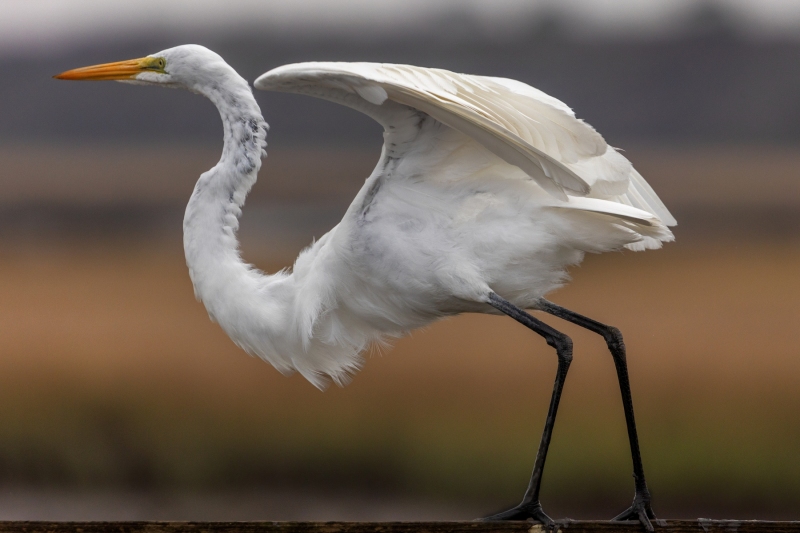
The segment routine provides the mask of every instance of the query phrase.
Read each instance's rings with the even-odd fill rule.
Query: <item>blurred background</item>
[[[197,176],[216,162],[221,146],[220,120],[210,101],[185,92],[107,83],[59,83],[50,77],[71,67],[144,56],[179,43],[201,43],[218,52],[248,80],[280,64],[308,60],[398,62],[522,80],[564,101],[629,157],[677,217],[676,241],[659,251],[592,256],[572,271],[573,283],[550,296],[555,302],[620,328],[625,335],[644,462],[659,517],[800,519],[800,82],[800,4],[795,0],[558,0],[419,0],[171,1],[9,0],[0,11],[0,519],[472,519],[517,503],[525,489],[544,419],[557,361],[543,341],[509,319],[469,315],[443,321],[370,355],[364,369],[350,386],[319,392],[297,375],[287,378],[236,348],[194,299],[182,254],[181,215]],[[244,257],[267,271],[290,266],[299,250],[335,224],[379,158],[381,128],[352,110],[306,97],[258,92],[257,98],[270,125],[268,157],[244,212],[241,231]],[[576,349],[543,482],[542,503],[553,517],[609,518],[629,505],[633,492],[627,437],[613,364],[600,338],[548,319],[573,337]]]

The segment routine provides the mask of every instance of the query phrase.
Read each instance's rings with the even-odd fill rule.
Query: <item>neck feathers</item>
[[[261,164],[261,158],[266,155],[265,149],[268,126],[262,117],[260,109],[247,82],[231,69],[230,76],[225,78],[226,83],[211,83],[199,90],[217,106],[223,123],[224,143],[222,157],[218,166],[230,170],[231,186],[236,189],[236,201],[239,206],[243,205],[245,197],[254,183]]]
[[[329,378],[341,384],[361,365],[360,354],[371,342],[380,339],[380,333],[337,307],[323,263],[323,239],[301,254],[293,274],[282,272],[268,276],[242,261],[236,236],[243,203],[256,179],[264,150],[267,127],[249,87],[243,79],[234,73],[223,83],[217,81],[196,89],[214,102],[220,111],[224,129],[224,149],[219,163],[200,177],[187,207],[184,220],[184,245],[187,263],[197,298],[202,301],[210,315],[241,348],[268,361],[284,374],[298,371],[321,389]]]
[[[201,176],[196,185],[185,214],[184,223],[184,241],[187,260],[191,270],[197,258],[208,252],[216,257],[232,254],[238,258],[238,243],[236,239],[241,209],[250,190],[255,183],[261,164],[261,159],[265,154],[267,125],[246,81],[228,67],[229,71],[218,79],[198,87],[197,91],[206,96],[217,106],[223,122],[224,142],[222,157],[216,166]]]
[[[218,322],[237,342],[237,330],[248,327],[247,321],[259,321],[265,309],[258,309],[255,299],[266,284],[279,276],[266,276],[242,261],[236,236],[242,207],[249,192],[256,181],[266,143],[267,125],[247,83],[231,69],[227,75],[197,88],[196,91],[206,96],[217,106],[222,119],[224,131],[224,144],[222,156],[218,164],[199,178],[186,210],[184,220],[184,246],[187,263],[197,298],[204,303],[212,319]]]

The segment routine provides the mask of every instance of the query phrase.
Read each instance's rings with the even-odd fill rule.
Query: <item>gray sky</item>
[[[489,31],[496,30],[508,31],[516,19],[529,20],[538,13],[553,11],[568,14],[575,25],[588,31],[647,33],[669,32],[685,14],[704,0],[325,0],[135,0],[4,0],[0,18],[0,53],[48,52],[57,46],[105,35],[149,31],[206,29],[247,25],[274,31],[300,26],[325,27],[332,31],[363,31],[370,29],[400,32],[421,20],[455,9],[471,15]],[[800,34],[800,0],[705,0],[712,3],[728,8],[747,29],[758,34]]]

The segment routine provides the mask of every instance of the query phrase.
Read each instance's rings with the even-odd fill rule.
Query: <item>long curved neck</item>
[[[209,98],[217,107],[221,115],[224,131],[224,147],[219,163],[200,177],[186,209],[184,220],[184,246],[187,263],[197,298],[204,303],[210,315],[228,330],[226,316],[237,313],[237,300],[244,294],[254,294],[269,277],[257,272],[241,260],[236,235],[239,225],[239,218],[246,196],[256,181],[266,143],[267,125],[246,81],[231,69],[221,79],[193,89]]]

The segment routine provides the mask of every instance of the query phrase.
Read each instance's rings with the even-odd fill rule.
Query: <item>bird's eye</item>
[[[159,72],[163,72],[166,65],[166,62],[164,58],[155,58],[149,61],[145,67],[147,70],[151,70]]]

